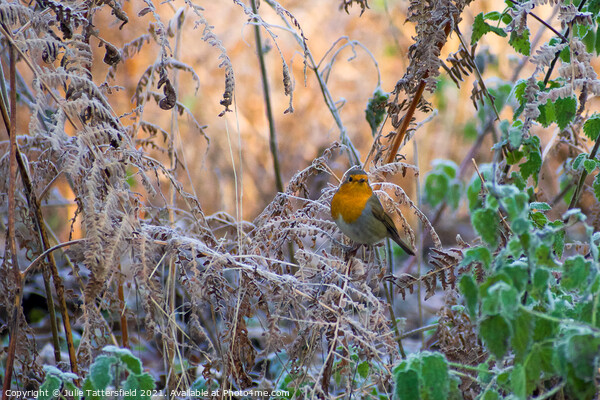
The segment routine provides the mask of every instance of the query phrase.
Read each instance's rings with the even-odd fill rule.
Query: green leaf
[[[444,201],[453,209],[457,209],[458,207],[462,191],[462,184],[460,180],[456,178],[458,167],[454,162],[446,160],[435,160],[433,163],[434,166],[431,172],[427,175],[425,183],[425,199],[433,208]]]
[[[565,260],[563,267],[564,269],[563,276],[561,280],[561,285],[565,290],[584,289],[584,283],[587,283],[589,278],[591,263],[583,258],[583,256],[579,255]]]
[[[489,32],[493,32],[499,36],[504,37],[508,36],[503,29],[491,25],[486,22],[484,18],[483,13],[479,13],[475,18],[472,29],[471,45],[476,44],[481,38],[485,34]]]
[[[556,118],[557,124],[561,130],[564,130],[572,120],[576,114],[577,104],[577,99],[573,96],[569,97],[557,99],[555,103],[556,114]]]
[[[434,400],[446,400],[449,389],[449,382],[448,365],[443,355],[439,353],[429,353],[422,357],[422,371],[423,383],[422,390],[424,391],[423,398]]]
[[[471,219],[473,227],[486,243],[495,246],[497,242],[498,228],[499,223],[497,213],[490,209],[479,209],[472,213]]]
[[[531,202],[530,205],[530,209],[532,210],[543,211],[547,211],[551,210],[551,206],[547,203],[545,202]]]
[[[510,326],[504,317],[500,315],[495,315],[493,316],[489,316],[482,321],[480,325],[480,334],[487,348],[497,359],[501,359],[506,353],[508,349],[508,344],[511,337]]]
[[[587,159],[588,155],[585,153],[581,153],[573,160],[572,167],[573,169],[578,170],[583,161]]]
[[[476,247],[470,248],[465,251],[465,256],[461,262],[460,266],[467,266],[472,263],[481,263],[485,269],[489,268],[491,261],[491,254],[489,250],[485,247],[480,246]]]
[[[368,376],[370,368],[370,366],[369,362],[365,361],[362,362],[357,365],[357,371],[360,376],[364,379]]]
[[[511,373],[510,377],[512,393],[519,399],[526,399],[526,378],[525,371],[524,367],[520,364],[515,364]]]
[[[588,28],[585,35],[582,40],[586,48],[586,51],[590,53],[594,51],[596,36],[595,31],[592,29],[588,29],[591,27],[585,27]]]
[[[585,159],[583,164],[584,166],[584,168],[587,172],[589,174],[595,170],[597,166],[597,164],[595,160],[587,159]]]
[[[600,114],[595,113],[586,120],[583,126],[583,130],[586,136],[592,141],[596,141],[600,133]]]
[[[467,309],[472,320],[475,320],[477,315],[478,295],[479,292],[476,283],[474,279],[471,275],[463,275],[459,282],[459,288],[465,299]]]
[[[529,39],[530,34],[529,29],[525,29],[520,37],[515,30],[512,31],[510,36],[509,43],[517,52],[523,55],[528,56],[530,55],[530,51],[531,45]]]
[[[425,201],[433,207],[435,207],[443,201],[444,201],[449,188],[449,179],[446,175],[439,173],[432,172],[426,176],[425,185]]]
[[[499,395],[497,391],[494,389],[487,389],[483,394],[481,398],[481,400],[497,400],[499,399]]]
[[[536,121],[540,123],[545,129],[552,124],[556,120],[555,109],[554,105],[550,99],[548,99],[545,104],[537,106],[539,111],[540,111],[540,115],[537,117]]]
[[[118,355],[120,359],[125,365],[129,372],[136,374],[142,374],[142,365],[141,361],[130,352],[126,349],[122,349],[126,351]]]
[[[96,390],[103,390],[115,379],[111,371],[111,367],[118,362],[117,358],[113,356],[100,355],[96,359],[90,368],[89,376],[92,387]]]
[[[518,149],[521,144],[523,136],[522,128],[520,127],[511,126],[508,133],[508,141],[510,145],[513,149]]]
[[[368,100],[367,107],[365,110],[366,118],[367,122],[368,122],[372,132],[372,135],[375,136],[379,127],[383,121],[386,114],[386,107],[389,94],[384,92],[378,87],[374,92],[372,97]]]
[[[419,389],[419,377],[416,371],[409,369],[402,371],[397,371],[395,377],[395,393],[396,397],[400,400],[417,400],[421,399]]]
[[[557,351],[560,369],[564,377],[566,374],[567,392],[571,398],[584,399],[591,399],[595,397],[596,387],[594,383],[594,379],[597,373],[597,360],[598,349],[600,345],[600,338],[589,332],[585,332],[583,329],[579,330],[572,329],[569,331],[565,332],[563,342],[558,346]]]
[[[521,310],[513,321],[513,327],[514,333],[511,341],[511,345],[515,354],[515,364],[520,363],[524,360],[532,343],[532,337],[531,333],[533,329],[533,320],[531,316]]]
[[[40,393],[37,399],[40,400],[51,400],[57,397],[51,394],[58,390],[60,390],[62,382],[60,378],[53,374],[48,374],[47,372],[46,378],[43,383],[40,387]]]
[[[596,55],[600,54],[600,29],[596,29],[596,34],[594,46],[594,50],[596,54]]]
[[[600,174],[597,174],[594,179],[592,186],[594,194],[597,200],[600,201]]]
[[[147,373],[141,374],[137,374],[131,373],[127,378],[124,384],[123,389],[130,394],[124,396],[124,400],[128,400],[145,399],[149,400],[153,398],[150,394],[155,388],[155,384],[154,380],[151,375]],[[141,394],[143,393],[148,395],[142,396]]]
[[[541,162],[540,139],[536,136],[532,136],[525,141],[524,142],[524,148],[526,151],[526,155],[527,161],[520,165],[520,170],[522,175],[525,180],[530,176],[534,177],[533,178],[537,184],[539,171],[541,167]]]

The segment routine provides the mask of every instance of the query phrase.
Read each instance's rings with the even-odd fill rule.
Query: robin
[[[408,255],[415,255],[414,251],[401,239],[392,219],[385,211],[381,203],[369,184],[366,172],[358,167],[353,167],[347,172],[344,180],[333,197],[331,203],[331,215],[340,230],[354,241],[361,244],[374,244],[387,237],[392,238]]]

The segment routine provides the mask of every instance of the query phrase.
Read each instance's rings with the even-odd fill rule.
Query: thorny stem
[[[260,66],[266,114],[269,125],[269,142],[272,159],[277,191],[282,193],[284,189],[281,176],[279,161],[277,139],[274,120],[272,110],[269,85],[264,58],[264,53],[262,45],[262,41],[259,24],[254,24],[254,28],[256,47]],[[252,0],[252,8],[254,13],[257,14],[256,0]]]

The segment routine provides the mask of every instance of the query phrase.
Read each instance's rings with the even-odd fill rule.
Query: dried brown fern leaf
[[[203,9],[200,7],[193,4],[190,0],[186,0],[186,4],[190,6],[192,10],[198,18],[195,22],[194,29],[197,29],[201,25],[205,25],[202,34],[202,40],[206,42],[211,46],[216,48],[221,52],[218,58],[220,61],[219,68],[225,68],[225,89],[220,104],[226,108],[218,116],[223,116],[225,112],[230,111],[229,107],[233,104],[233,95],[235,88],[235,77],[233,69],[233,66],[225,48],[220,40],[213,31],[213,26],[211,26],[202,13]]]
[[[453,307],[457,303],[456,296],[454,291],[447,291],[445,299],[445,303],[438,313],[440,317],[437,330],[435,334],[437,341],[434,347],[444,354],[449,361],[462,364],[475,366],[482,362],[488,355],[478,337],[477,327],[470,319],[466,311]],[[474,379],[462,379],[461,386],[461,392],[466,393],[471,390],[478,394],[481,389]],[[464,368],[461,372],[468,375],[474,372]]]
[[[359,6],[360,6],[361,10],[360,15],[362,16],[363,13],[369,8],[368,4],[368,0],[342,0],[340,7],[340,9],[344,9],[346,13],[349,13],[349,8],[355,3]]]

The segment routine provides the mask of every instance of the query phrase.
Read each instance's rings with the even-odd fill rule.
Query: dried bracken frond
[[[349,7],[350,9],[355,2],[361,9],[360,15],[361,15],[369,8],[367,0],[342,0],[342,4],[340,5],[340,9],[344,9],[348,14],[349,12]]]
[[[488,355],[478,338],[477,331],[477,326],[472,322],[464,309],[459,309],[452,307],[458,304],[455,293],[455,291],[446,291],[445,306],[437,313],[440,317],[437,330],[434,336],[438,339],[434,347],[444,354],[449,361],[462,364],[475,366],[482,362]],[[469,393],[473,390],[475,395],[481,390],[474,379],[463,378],[461,384],[461,393]],[[462,372],[466,374],[473,374],[473,371],[464,369]],[[469,398],[475,398],[475,396],[469,396]]]
[[[559,9],[558,19],[561,21],[561,26],[563,30],[568,26],[575,24],[584,25],[593,25],[593,18],[591,13],[587,12],[580,12],[575,5],[571,4],[561,5]]]
[[[195,22],[194,29],[201,25],[204,25],[202,36],[202,40],[206,42],[220,51],[219,60],[221,60],[219,68],[225,68],[225,89],[220,104],[226,108],[218,116],[223,116],[225,112],[230,111],[229,107],[233,104],[233,95],[235,88],[235,82],[233,66],[225,48],[222,43],[214,33],[212,30],[213,28],[205,18],[201,11],[201,8],[193,6],[189,0],[185,1],[190,3],[193,11],[198,18]]]

